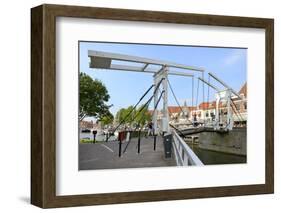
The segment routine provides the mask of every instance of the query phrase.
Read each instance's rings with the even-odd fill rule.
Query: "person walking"
[[[150,121],[148,124],[148,129],[147,136],[153,135],[153,123]]]

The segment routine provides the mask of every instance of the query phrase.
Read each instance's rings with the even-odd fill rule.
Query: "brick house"
[[[84,121],[80,121],[80,128],[83,129],[93,129],[94,127],[94,123],[91,119],[91,121],[86,121],[82,120]]]

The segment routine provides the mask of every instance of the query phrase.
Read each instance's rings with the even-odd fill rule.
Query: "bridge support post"
[[[169,70],[167,66],[163,66],[161,70],[154,75],[154,84],[157,85],[161,81],[162,88],[164,92],[162,98],[163,98],[163,102],[162,113],[163,113],[161,122],[160,127],[160,132],[169,132],[169,121],[168,102],[168,74]],[[154,96],[154,106],[155,110],[153,116],[153,121],[155,132],[157,135],[159,132],[158,128],[157,115],[157,111],[156,107],[158,100],[159,92],[156,90],[155,89]]]
[[[119,157],[121,157],[122,151],[122,142],[120,138],[119,140]]]
[[[168,103],[168,67],[164,67],[163,73],[163,77],[164,79],[162,83],[163,85],[164,94],[163,95],[163,110],[162,127],[162,131],[165,132],[169,133],[169,120]]]
[[[158,131],[158,123],[157,119],[158,115],[158,110],[157,112],[156,106],[159,94],[159,91],[158,90],[154,90],[154,112],[152,116],[153,116],[153,125],[154,131],[157,135]],[[159,80],[155,75],[154,78],[154,84],[156,88],[156,84],[157,86],[159,82]]]
[[[154,134],[154,152],[156,149],[156,142],[157,136],[158,135]]]
[[[231,92],[232,91],[228,90],[227,99],[227,128],[228,130],[232,130],[233,128],[233,115],[231,107]]]
[[[218,92],[216,95],[216,110],[215,129],[217,130],[223,128],[226,130],[232,130],[233,126],[233,117],[231,107],[231,94],[232,94],[230,89],[226,89],[226,90]],[[221,119],[220,110],[220,105],[221,101],[225,101],[226,103],[227,114],[226,119]],[[227,121],[224,121],[225,125],[223,125],[222,121],[225,120]],[[222,124],[222,125],[221,127],[220,124]]]
[[[218,130],[220,126],[219,127],[220,119],[220,114],[219,107],[220,101],[220,97],[219,93],[217,94],[216,95],[216,105],[215,120],[215,129]]]
[[[141,130],[139,130],[138,135],[138,147],[137,145],[138,148],[137,153],[140,154],[140,148],[141,134]]]

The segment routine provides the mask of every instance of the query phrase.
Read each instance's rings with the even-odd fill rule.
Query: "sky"
[[[241,48],[210,47],[190,46],[160,45],[117,43],[85,42],[79,41],[79,72],[83,72],[89,75],[94,79],[99,79],[106,87],[110,96],[109,104],[113,104],[110,110],[113,115],[121,108],[125,108],[136,103],[143,94],[153,83],[153,74],[149,73],[145,73],[121,71],[89,68],[89,64],[90,60],[88,56],[88,50],[92,50],[123,54],[143,57],[160,60],[164,60],[191,66],[201,67],[205,70],[204,75],[204,79],[208,82],[208,72],[213,73],[236,91],[238,92],[247,80],[247,48]],[[203,96],[203,83],[199,80],[199,88],[197,77],[203,76],[199,72],[184,70],[175,70],[178,71],[194,74],[194,86],[192,90],[192,78],[183,76],[169,76],[169,80],[174,91],[181,105],[186,102],[188,106],[192,106],[192,91],[194,92],[193,105],[199,104],[203,101],[211,100],[215,100],[215,91],[204,84],[204,99]],[[172,95],[170,89],[168,92],[168,106],[177,106],[176,102]],[[218,87],[223,90],[223,86],[211,78],[209,82]],[[151,92],[143,102],[149,99]],[[197,89],[198,87],[198,98],[197,97]],[[153,107],[151,102],[150,108]]]

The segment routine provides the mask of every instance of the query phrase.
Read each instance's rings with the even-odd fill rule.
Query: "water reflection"
[[[224,164],[229,164],[246,163],[246,156],[241,156],[237,155],[229,154],[213,151],[211,151],[199,148],[200,147],[196,144],[194,144],[188,143],[189,146],[199,158],[205,165]]]

